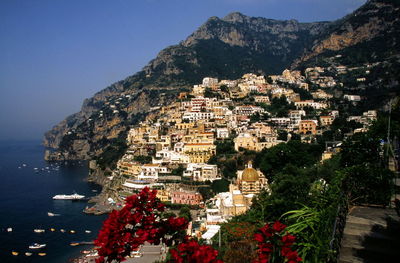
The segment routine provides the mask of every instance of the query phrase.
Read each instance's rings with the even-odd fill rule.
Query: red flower
[[[280,232],[286,228],[286,225],[283,224],[278,221],[276,221],[273,225],[273,229],[278,232]]]
[[[292,235],[288,234],[286,234],[286,235],[282,237],[282,241],[284,244],[284,246],[292,246],[294,243],[296,239],[296,237]]]
[[[104,222],[97,239],[95,240],[95,244],[98,248],[99,257],[95,262],[102,263],[107,257],[107,262],[117,261],[118,262],[122,261],[129,255],[131,251],[136,249],[146,242],[153,244],[159,244],[161,238],[168,234],[171,237],[167,240],[172,243],[176,237],[178,237],[177,233],[183,230],[187,227],[187,221],[183,218],[170,218],[167,220],[161,220],[161,212],[163,212],[165,207],[156,196],[157,190],[152,191],[146,187],[139,194],[127,197],[125,206],[119,211],[114,210]]]
[[[267,223],[265,226],[260,229],[260,230],[265,236],[270,237],[273,235],[273,231]]]
[[[210,246],[206,245],[200,245],[196,240],[192,239],[190,241],[187,237],[185,242],[178,245],[176,249],[170,249],[171,257],[170,263],[181,263],[185,262],[192,263],[222,263],[222,261],[216,259],[219,252]]]
[[[283,235],[282,231],[287,227],[278,221],[274,223],[267,224],[258,230],[261,232],[254,235],[254,240],[258,242],[258,259],[252,263],[266,263],[272,258],[281,262],[296,263],[302,260],[298,255],[296,251],[291,248],[295,241],[295,236],[288,234]]]
[[[298,255],[297,251],[293,251],[289,252],[286,256],[286,257],[288,260],[288,262],[293,263],[301,262],[302,260]]]
[[[254,234],[254,240],[255,240],[260,243],[263,242],[265,241],[263,240],[265,240],[263,235],[259,233],[255,233],[257,234]]]

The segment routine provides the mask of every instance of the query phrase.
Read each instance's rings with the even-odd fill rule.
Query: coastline
[[[87,180],[89,182],[94,183],[102,187],[101,192],[97,195],[91,198],[88,202],[88,204],[94,204],[89,207],[89,205],[82,211],[87,214],[100,215],[111,213],[112,210],[118,208],[114,205],[109,204],[108,199],[106,192],[106,186],[108,179],[103,170],[99,168],[94,160],[89,161],[89,172]]]
[[[107,214],[117,207],[108,204],[107,200],[107,196],[105,190],[107,178],[103,171],[97,166],[95,161],[91,160],[93,161],[89,161],[89,172],[86,181],[101,186],[101,190],[99,194],[89,199],[88,205],[82,212],[86,214],[89,214],[97,216]],[[98,257],[96,249],[93,245],[87,247],[88,244],[79,244],[85,246],[85,249],[81,250],[79,254],[71,258],[68,262],[79,263],[94,263],[96,258]]]

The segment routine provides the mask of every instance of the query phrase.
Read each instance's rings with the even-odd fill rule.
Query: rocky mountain
[[[256,17],[249,17],[239,13],[232,13],[223,18],[212,17],[185,40],[176,45],[165,48],[139,72],[97,93],[91,98],[84,101],[81,111],[68,117],[45,134],[44,145],[56,150],[46,154],[46,159],[89,159],[100,155],[107,147],[123,139],[129,126],[136,123],[155,107],[166,104],[173,100],[180,91],[188,89],[191,85],[201,82],[202,77],[209,76],[224,79],[235,79],[246,73],[251,72],[265,75],[279,73],[290,66],[299,68],[319,62],[325,62],[342,51],[342,60],[354,61],[353,56],[360,56],[360,48],[370,56],[367,61],[372,58],[392,58],[398,56],[399,1],[379,0],[370,0],[362,7],[342,19],[332,22],[300,23],[295,20],[282,21]],[[376,52],[371,52],[370,42],[379,47]]]
[[[315,63],[318,59],[344,53],[348,58],[341,61],[345,64],[356,64],[384,60],[399,54],[400,40],[400,0],[369,0],[357,10],[341,19],[330,24],[326,31],[321,37],[310,46],[308,50],[293,63],[292,67],[303,66],[303,67],[309,63]]]

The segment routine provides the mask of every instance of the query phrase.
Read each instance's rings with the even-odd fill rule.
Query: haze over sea
[[[87,163],[83,162],[70,162],[66,164],[54,163],[48,163],[43,160],[44,147],[40,145],[40,141],[26,141],[22,142],[0,142],[0,262],[32,262],[55,263],[66,262],[85,248],[84,246],[70,247],[70,241],[92,241],[96,236],[106,216],[90,216],[81,212],[87,206],[87,202],[74,202],[66,200],[53,200],[52,197],[57,194],[71,194],[75,191],[86,196],[94,196],[100,187],[85,181],[88,173]],[[36,251],[30,251],[34,254],[29,257],[25,256],[25,252],[29,252],[28,246],[34,242],[47,244],[47,248],[42,250],[48,255],[42,257],[38,256]],[[60,232],[60,229],[75,230],[76,234],[64,233]],[[35,228],[46,229],[45,233],[33,233]],[[60,213],[60,216],[49,217],[46,212]],[[18,256],[12,256],[12,251],[20,252]],[[12,233],[5,230],[9,227],[13,227]],[[51,232],[49,228],[55,228],[56,232]],[[84,232],[90,230],[90,234]],[[38,168],[36,173],[34,168]]]

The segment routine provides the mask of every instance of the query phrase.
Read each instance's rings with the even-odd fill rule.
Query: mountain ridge
[[[397,27],[398,4],[391,4],[386,0],[370,0],[354,12],[341,19],[331,22],[324,22],[301,23],[295,20],[277,20],[258,17],[249,17],[237,12],[231,13],[222,18],[212,17],[185,39],[176,45],[165,48],[140,71],[98,92],[91,98],[85,99],[81,111],[68,117],[45,134],[44,145],[56,149],[54,153],[45,155],[47,159],[90,159],[100,154],[107,145],[120,138],[124,138],[128,127],[138,121],[154,107],[167,104],[173,100],[180,91],[188,90],[192,85],[201,82],[202,78],[208,76],[223,79],[236,79],[248,72],[266,75],[280,73],[286,68],[300,68],[314,59],[332,51],[337,52],[374,39],[387,32],[391,25],[385,23],[392,21]],[[379,23],[384,23],[384,33],[379,27]],[[368,17],[368,21],[353,18],[358,16],[362,18]],[[115,106],[114,110],[109,111],[109,105]],[[368,34],[370,28],[376,30]],[[393,17],[385,18],[388,13]],[[375,14],[376,19],[370,19]]]

